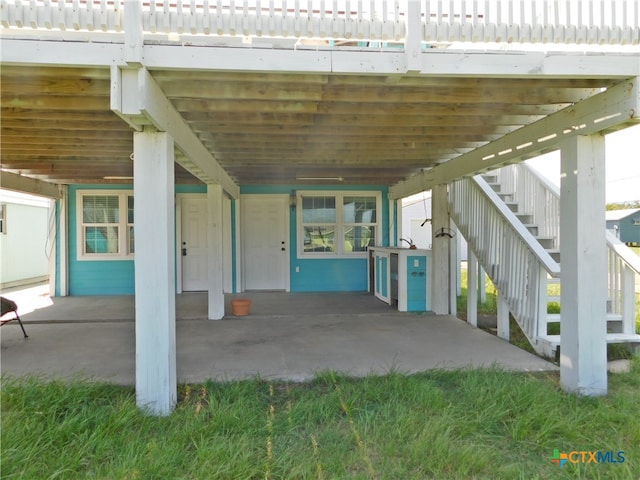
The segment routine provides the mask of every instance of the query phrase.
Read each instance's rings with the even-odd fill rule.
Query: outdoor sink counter
[[[373,247],[369,249],[371,257],[369,268],[373,270],[369,276],[373,284],[373,292],[376,297],[401,311],[422,312],[430,310],[431,301],[431,283],[429,279],[429,272],[431,261],[431,250],[421,249],[414,249],[399,247]]]

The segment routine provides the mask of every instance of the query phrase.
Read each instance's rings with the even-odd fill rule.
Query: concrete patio
[[[557,370],[556,366],[505,342],[454,317],[423,314],[399,313],[368,294],[317,294],[268,292],[242,295],[253,300],[251,315],[247,317],[228,316],[222,321],[206,320],[206,293],[177,294],[177,370],[179,382],[200,382],[209,379],[224,380],[256,377],[301,381],[313,377],[316,372],[330,369],[358,376],[374,373],[381,374],[393,370],[411,373],[436,368],[458,368],[497,365],[510,370],[525,371]],[[1,328],[1,373],[17,376],[35,374],[58,378],[78,375],[128,385],[135,384],[135,332],[133,296],[49,298],[43,293],[35,303],[20,310],[29,339],[24,339],[17,323],[13,322]],[[231,313],[230,300],[236,296],[226,295],[226,311]]]

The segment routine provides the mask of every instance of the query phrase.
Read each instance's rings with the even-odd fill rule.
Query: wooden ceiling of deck
[[[342,177],[344,184],[378,184],[391,185],[421,170],[445,162],[599,92],[615,82],[607,79],[490,79],[389,76],[233,73],[177,71],[151,71],[154,78],[196,135],[238,184],[302,184],[327,182],[296,179],[305,178]],[[130,156],[133,150],[132,129],[110,110],[109,69],[37,68],[3,66],[1,73],[1,169],[59,183],[129,183],[134,170]],[[195,177],[176,164],[176,183],[199,183]]]

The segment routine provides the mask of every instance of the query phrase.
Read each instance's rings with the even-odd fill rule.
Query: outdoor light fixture
[[[297,177],[296,180],[301,181],[329,181],[340,182],[344,181],[344,177]]]

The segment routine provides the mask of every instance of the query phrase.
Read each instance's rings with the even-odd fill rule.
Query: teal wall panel
[[[69,187],[69,227],[68,236],[69,258],[69,295],[114,295],[133,294],[135,289],[133,260],[103,261],[77,261],[77,241],[76,230],[78,223],[76,212],[76,195],[78,190],[132,190],[132,185],[76,185]],[[290,211],[290,234],[291,290],[295,292],[328,291],[367,291],[367,258],[297,259],[296,213],[293,207]],[[241,186],[241,194],[291,194],[293,190],[359,191],[373,190],[382,192],[382,245],[389,245],[388,187],[384,186],[356,186],[340,185],[299,187],[291,185],[269,186]],[[236,202],[232,201],[232,212],[233,287],[236,292],[238,253],[236,249]],[[206,185],[176,185],[176,193],[206,193]],[[59,293],[59,274],[56,274],[56,292]]]
[[[357,259],[323,259],[319,260],[313,259],[296,260],[296,264],[292,264],[291,283],[291,291],[296,292],[362,291],[366,291],[368,278],[367,269],[367,259],[359,258]],[[296,273],[295,267],[299,265],[300,271]]]
[[[77,260],[78,249],[76,232],[77,232],[78,221],[76,208],[77,190],[132,190],[132,185],[78,185],[69,187],[68,218],[69,229],[68,236],[69,258],[69,295],[126,295],[134,293],[134,260],[102,261],[81,261]]]
[[[290,208],[290,263],[291,267],[290,280],[290,287],[292,292],[358,291],[368,291],[368,258],[344,258],[322,259],[297,258],[297,220],[295,208]],[[382,245],[389,245],[389,216],[388,187],[376,185],[340,185],[308,186],[282,185],[278,186],[258,185],[241,186],[241,194],[292,194],[295,190],[336,191],[380,191],[382,195]]]
[[[134,260],[85,261],[77,260],[78,247],[76,234],[78,223],[76,207],[77,207],[77,190],[132,190],[133,185],[75,185],[69,187],[68,217],[69,223],[68,239],[69,253],[69,295],[125,295],[134,294],[135,289]],[[206,193],[206,185],[176,185],[175,189],[176,193]],[[56,274],[56,291],[59,295],[59,275]],[[59,252],[57,263],[59,267]]]

